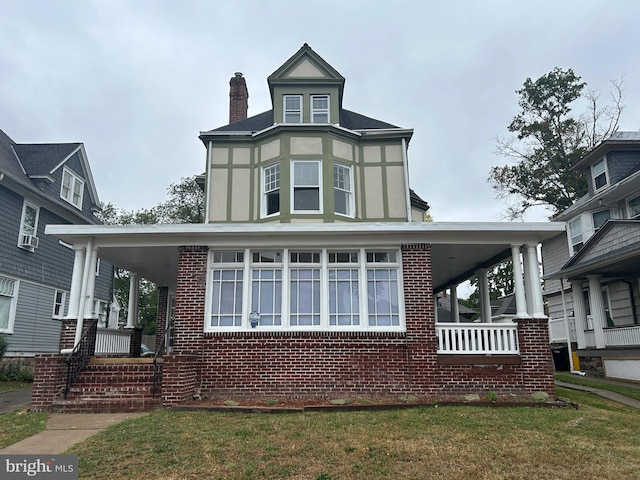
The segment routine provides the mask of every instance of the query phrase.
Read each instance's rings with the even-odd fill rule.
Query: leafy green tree
[[[508,295],[514,292],[513,270],[513,264],[511,258],[497,265],[487,273],[489,288],[489,296],[491,301],[496,300],[501,297]],[[462,304],[479,312],[480,307],[478,283],[478,277],[474,276],[469,279],[470,285],[474,290],[467,299],[459,300]]]
[[[529,208],[542,205],[548,207],[555,214],[567,208],[588,191],[586,181],[581,172],[571,170],[572,165],[596,145],[613,134],[617,129],[623,108],[622,97],[622,81],[612,81],[613,88],[608,102],[602,107],[599,94],[594,91],[585,91],[586,83],[570,69],[564,70],[556,68],[534,81],[529,77],[518,91],[520,111],[507,127],[512,136],[497,139],[497,153],[512,159],[511,164],[491,168],[488,181],[501,200],[516,200],[507,205],[506,216],[510,219],[520,219]],[[580,115],[573,114],[572,107],[581,98],[586,104],[585,112]]]

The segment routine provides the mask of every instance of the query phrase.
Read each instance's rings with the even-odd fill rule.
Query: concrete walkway
[[[50,414],[45,431],[41,432],[0,450],[0,454],[58,454],[62,453],[72,446],[83,441],[109,427],[130,418],[134,418],[145,414],[130,413],[96,414]]]
[[[640,401],[622,395],[614,392],[594,387],[584,386],[566,382],[559,381],[555,381],[555,385],[562,387],[575,390],[589,392],[600,396],[637,409],[640,409]],[[616,382],[616,384],[625,386],[631,388],[640,388],[626,384],[622,382]]]
[[[31,400],[32,389],[30,388],[1,393],[0,394],[0,415],[21,408],[26,408],[30,404]]]

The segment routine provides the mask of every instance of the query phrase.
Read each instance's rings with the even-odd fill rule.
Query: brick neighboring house
[[[545,277],[545,297],[551,322],[550,340],[555,343],[567,343],[567,329],[579,359],[579,367],[591,374],[640,381],[640,132],[618,132],[599,144],[572,168],[584,171],[588,184],[588,193],[552,220],[567,223],[567,231],[544,242],[542,247]]]
[[[96,225],[98,221],[94,214],[99,207],[99,201],[84,147],[82,143],[33,144],[16,143],[0,130],[0,332],[9,341],[7,357],[33,357],[36,353],[58,352],[62,320],[68,312],[68,301],[74,261],[73,247],[43,233],[46,226],[52,224]],[[95,287],[89,307],[97,316],[106,316],[106,308],[112,297],[113,267],[105,262],[100,264],[95,276]]]
[[[64,400],[56,396],[64,382],[63,359],[59,354],[40,357],[41,375],[34,388],[33,408],[68,410],[129,410],[178,405],[199,395],[214,399],[236,398],[254,402],[265,398],[417,395],[428,398],[443,398],[470,393],[526,396],[535,391],[554,392],[547,320],[544,315],[536,252],[537,244],[565,230],[560,223],[423,223],[428,204],[409,188],[408,145],[414,132],[343,108],[344,78],[306,44],[267,79],[273,109],[247,118],[247,81],[238,72],[230,81],[230,124],[199,134],[206,148],[206,170],[202,179],[207,194],[204,224],[136,226],[50,226],[46,232],[84,251],[90,251],[160,286],[156,348],[164,354],[155,367],[142,358],[131,362],[89,361],[90,383],[80,375],[76,389]],[[449,288],[456,306],[455,286],[474,274],[480,277],[483,323],[462,324],[454,312],[451,323],[435,323],[435,294]],[[515,258],[517,318],[511,323],[492,324],[486,270],[506,258]],[[75,271],[82,271],[84,255],[77,255]]]

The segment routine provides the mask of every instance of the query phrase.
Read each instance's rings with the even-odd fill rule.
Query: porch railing
[[[640,325],[634,325],[625,327],[605,328],[604,330],[605,344],[608,346],[621,346],[640,345]]]
[[[510,323],[490,324],[464,324],[438,323],[436,329],[439,354],[480,355],[519,354],[517,330],[517,324]]]
[[[567,341],[566,329],[565,325],[564,318],[553,318],[549,320],[549,335],[551,343],[566,343]],[[569,332],[572,343],[577,341],[575,323],[574,317],[568,317],[569,328]]]
[[[605,346],[631,346],[640,344],[640,325],[630,325],[628,326],[612,327],[603,329]],[[549,335],[551,343],[564,343],[567,341],[566,336],[566,331],[563,318],[549,319]],[[585,347],[590,348],[596,345],[595,333],[593,329],[593,320],[591,316],[587,316],[587,327],[584,331],[585,343]],[[574,317],[568,317],[571,342],[577,342],[576,326]]]
[[[95,323],[86,330],[84,334],[68,356],[66,361],[67,365],[67,376],[64,394],[64,398],[66,399],[72,385],[79,374],[87,365],[90,357],[94,352],[97,325]]]
[[[108,329],[104,328],[98,328],[97,330],[95,352],[96,355],[128,355],[130,350],[130,346],[131,330]]]

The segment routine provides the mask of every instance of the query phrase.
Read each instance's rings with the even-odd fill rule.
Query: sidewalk
[[[45,431],[43,431],[0,450],[0,454],[60,454],[75,444],[83,441],[109,427],[130,418],[135,418],[146,413],[129,413],[97,414],[89,413],[87,414],[50,414]]]
[[[586,386],[576,384],[563,381],[556,380],[555,384],[560,387],[592,393],[600,396],[637,409],[640,409],[640,401],[608,390],[596,387]],[[621,386],[632,389],[640,390],[640,384],[636,383],[595,377],[586,377],[591,382],[603,385],[612,385]]]
[[[26,407],[30,404],[32,391],[32,389],[30,388],[1,393],[0,394],[0,415],[20,408]]]

